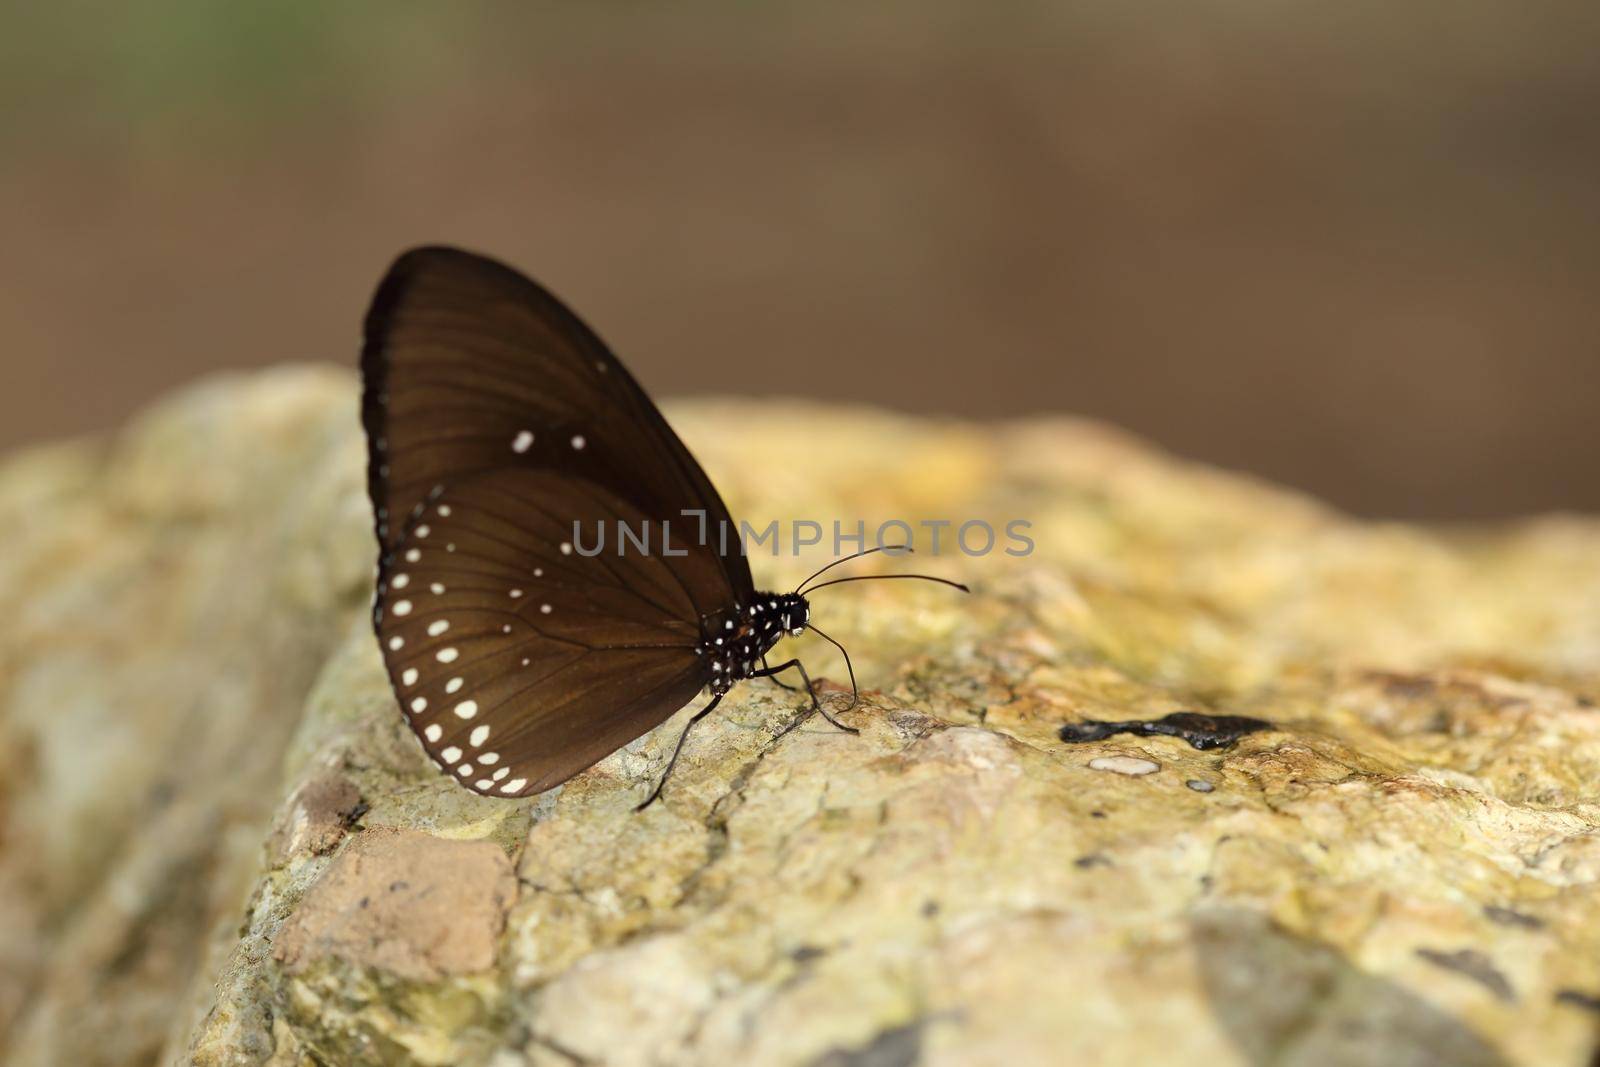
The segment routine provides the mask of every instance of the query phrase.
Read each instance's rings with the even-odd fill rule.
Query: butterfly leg
[[[780,680],[775,676],[769,675],[769,678],[779,687],[787,691],[793,692],[798,691],[797,687],[788,684]],[[761,659],[764,670],[770,670],[766,655],[764,653]]]
[[[848,733],[857,734],[859,730],[843,723],[833,717],[819,702],[813,689],[811,680],[802,663],[796,658],[774,667],[765,667],[760,671],[754,672],[750,677],[772,677],[785,670],[793,668],[799,671],[803,680],[805,690],[810,697],[814,710],[835,727]]]
[[[702,709],[693,716],[682,732],[666,767],[656,785],[648,797],[634,808],[635,812],[642,811],[656,801],[660,796],[666,781],[673,769],[687,737],[692,727],[716,708],[724,694],[719,693]]]

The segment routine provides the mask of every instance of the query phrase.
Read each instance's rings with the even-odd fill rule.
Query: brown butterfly
[[[781,637],[801,634],[810,624],[805,584],[790,593],[758,592],[726,507],[705,473],[631,375],[591,330],[550,293],[509,267],[464,251],[434,247],[412,250],[396,260],[377,290],[364,325],[362,416],[369,443],[368,481],[380,549],[372,618],[391,681],[409,723],[438,767],[478,794],[517,798],[552,788],[659,725],[705,689],[713,697],[689,724],[709,713],[737,681],[797,670],[810,693],[810,679],[796,658],[770,667],[764,658]],[[672,531],[671,551],[583,554],[573,543],[576,530],[616,525]],[[693,533],[734,530],[732,538]]]

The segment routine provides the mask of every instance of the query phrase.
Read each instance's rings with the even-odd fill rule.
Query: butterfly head
[[[798,593],[790,593],[778,598],[778,615],[783,630],[787,636],[794,637],[800,636],[804,632],[810,616],[809,605],[806,599]]]

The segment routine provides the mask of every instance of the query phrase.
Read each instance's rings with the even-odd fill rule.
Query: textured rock
[[[349,378],[331,371],[294,370],[205,385],[151,411],[115,438],[25,452],[0,468],[0,765],[0,1062],[10,1064],[135,1064],[155,1061],[204,962],[209,935],[233,939],[241,896],[252,882],[263,825],[279,801],[283,753],[312,683],[366,592],[370,563],[364,548],[359,445],[350,434]]]
[[[350,781],[334,772],[313,778],[302,785],[289,800],[289,818],[272,837],[271,851],[283,859],[298,853],[325,854],[338,845],[353,822],[365,809],[358,790]]]
[[[518,885],[504,851],[489,841],[451,841],[418,831],[374,828],[359,834],[312,886],[277,936],[274,957],[289,972],[302,975],[319,961],[334,960],[381,969],[402,978],[423,981],[490,970],[495,962],[497,944]]]
[[[970,599],[908,582],[845,586],[818,594],[814,618],[850,647],[864,690],[852,737],[804,714],[796,694],[746,684],[696,730],[660,804],[633,814],[688,713],[544,798],[510,803],[470,795],[433,772],[402,724],[359,609],[368,562],[350,379],[304,372],[192,392],[145,421],[145,541],[108,536],[106,469],[130,469],[129,448],[35,452],[0,473],[6,517],[32,525],[23,556],[5,561],[5,827],[37,844],[27,859],[7,847],[3,952],[32,979],[8,983],[14,1062],[145,1062],[167,1032],[169,1057],[198,1063],[655,1064],[1586,1064],[1594,1052],[1600,985],[1600,522],[1560,517],[1472,533],[1353,522],[1290,493],[1166,458],[1099,426],[1051,419],[987,429],[804,406],[678,405],[673,416],[742,518],[1030,518],[1035,553],[920,561],[976,587]],[[1063,724],[1152,720],[1180,710],[1258,717],[1272,725],[1214,750],[1136,732],[1065,744]],[[164,544],[172,574],[215,577],[233,556],[189,547],[204,535],[275,551],[247,572],[249,605],[177,596],[131,570]],[[81,744],[171,788],[166,805],[135,804],[114,775],[58,771]],[[257,739],[237,781],[205,745],[169,743],[183,729]],[[142,666],[188,686],[137,691],[138,732],[124,736],[117,701]],[[94,631],[123,657],[89,670],[81,645],[36,635]],[[789,588],[816,560],[755,558],[762,584]],[[830,647],[811,637],[797,645],[815,674],[843,675]],[[235,649],[219,619],[236,609],[267,626]],[[281,441],[252,421],[277,404],[299,432]],[[274,679],[273,699],[237,697],[241,677]],[[241,492],[233,464],[253,464],[262,499]],[[298,687],[326,659],[295,728]],[[171,992],[192,979],[189,1013],[171,1010]],[[40,709],[79,709],[71,729]],[[106,1052],[65,1061],[100,1037]],[[200,940],[220,916],[209,960]]]

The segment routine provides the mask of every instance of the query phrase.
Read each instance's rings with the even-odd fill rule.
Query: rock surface
[[[173,1033],[187,995],[207,984],[207,947],[214,935],[222,952],[236,939],[241,901],[255,878],[263,827],[280,801],[283,750],[300,720],[307,694],[367,593],[371,563],[362,543],[362,449],[350,432],[349,377],[330,370],[294,370],[204,384],[156,408],[111,440],[45,447],[0,463],[0,903],[0,1062],[12,1065],[147,1064],[182,1052],[183,1033]]]
[[[974,584],[971,598],[912,583],[857,584],[818,593],[813,617],[849,646],[864,690],[852,737],[804,714],[798,697],[765,683],[743,685],[694,734],[660,804],[634,815],[688,713],[552,793],[523,803],[477,798],[434,773],[401,722],[362,614],[371,564],[351,378],[332,371],[289,371],[190,390],[110,444],[37,450],[0,467],[0,512],[19,549],[0,560],[0,827],[0,1058],[8,1063],[511,1064],[1588,1064],[1600,1013],[1600,522],[1554,517],[1487,532],[1357,523],[1293,494],[1164,457],[1101,426],[1055,418],[986,428],[800,405],[676,404],[669,412],[741,518],[1032,520],[1031,557],[947,555],[918,565]],[[1136,732],[1065,744],[1063,724],[1157,719],[1176,711],[1252,716],[1272,725],[1214,750]],[[760,583],[787,589],[822,557],[755,558]],[[816,675],[844,676],[832,649],[810,636],[796,646]]]

